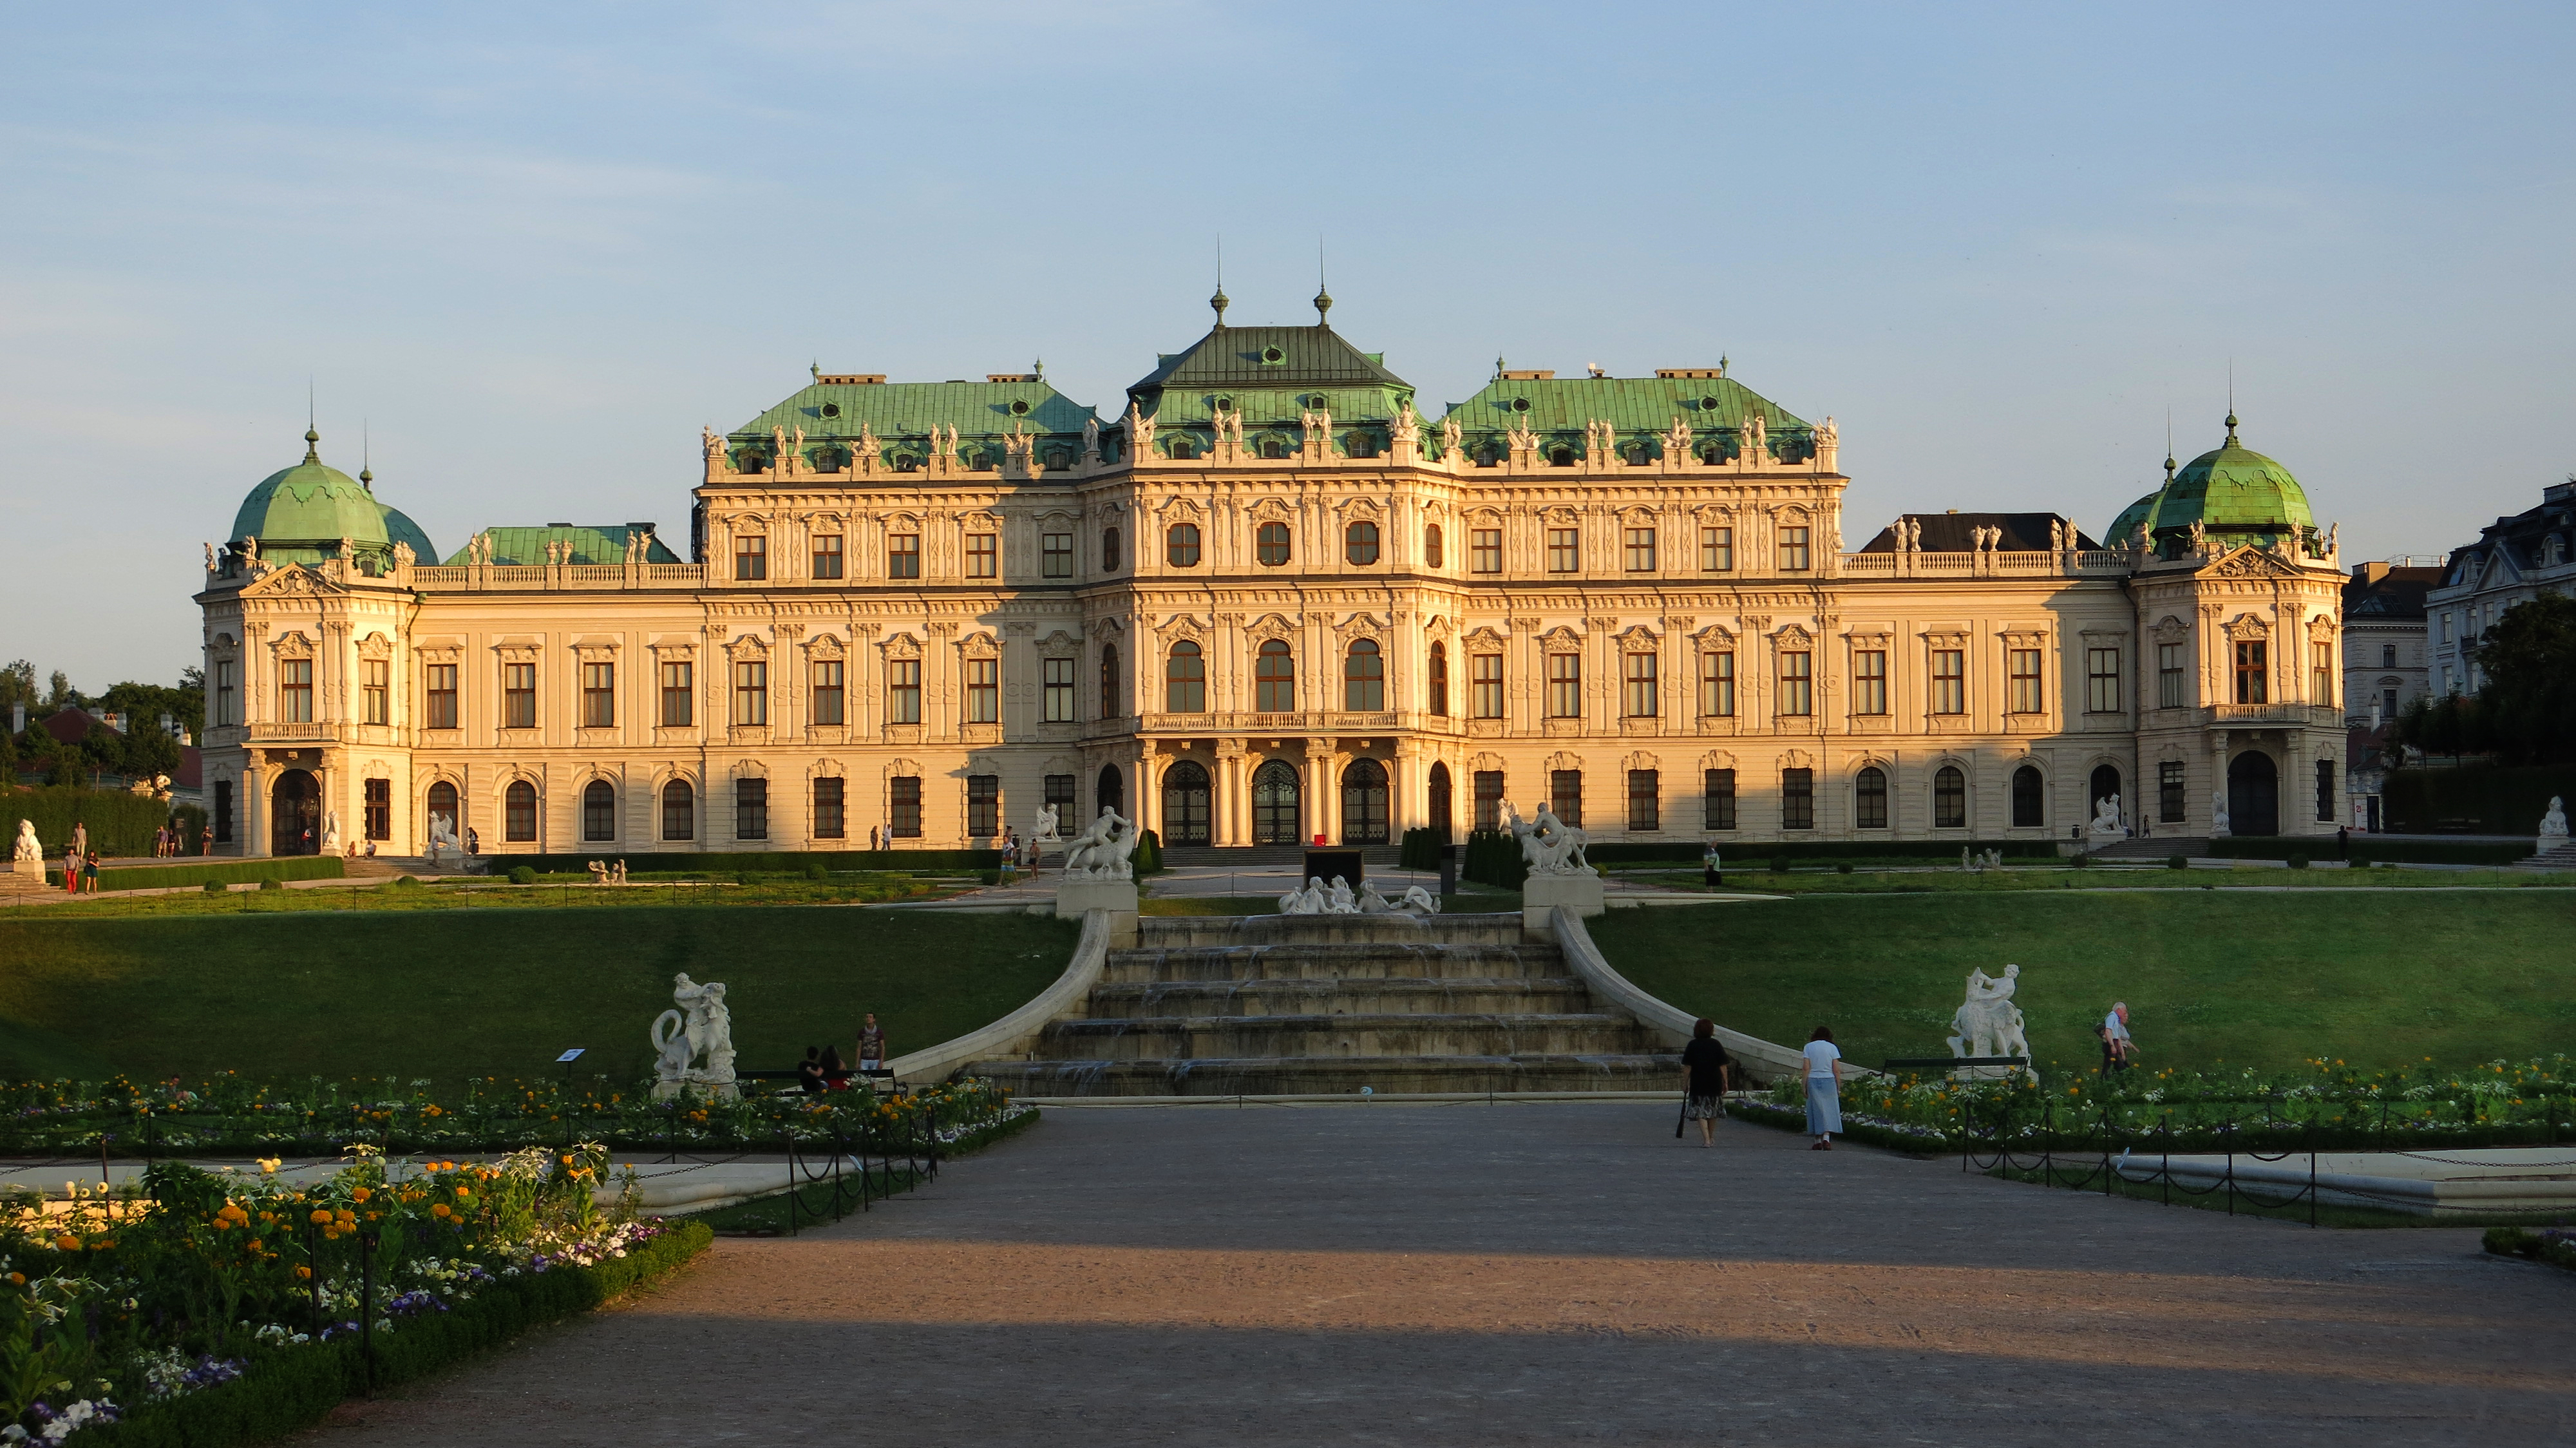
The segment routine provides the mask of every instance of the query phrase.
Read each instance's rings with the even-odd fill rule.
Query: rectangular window
[[[2383,720],[2392,720],[2397,716],[2398,708],[2399,689],[2391,687],[2382,690],[2381,716]]]
[[[361,661],[363,722],[372,725],[390,724],[390,661],[370,659]]]
[[[212,826],[216,842],[229,843],[234,839],[234,783],[228,780],[216,781],[214,789],[214,808]]]
[[[2315,760],[2315,820],[2320,823],[2334,822],[2336,816],[2336,764],[2332,757]]]
[[[1445,566],[1444,536],[1440,525],[1433,524],[1426,527],[1424,541],[1424,561],[1426,566],[1435,569]]]
[[[1053,723],[1073,722],[1076,718],[1076,689],[1075,660],[1068,658],[1050,658],[1042,661],[1043,707],[1043,721]]]
[[[1780,684],[1778,713],[1784,716],[1807,716],[1813,713],[1812,653],[1806,651],[1785,651],[1780,656]]]
[[[537,726],[536,666],[531,663],[514,663],[504,665],[504,708],[502,727],[513,729],[529,729]]]
[[[1054,809],[1058,820],[1064,823],[1073,823],[1076,797],[1076,776],[1067,774],[1050,774],[1042,778],[1043,804]]]
[[[215,666],[215,710],[213,723],[218,726],[237,725],[240,721],[237,688],[237,664],[233,661],[218,661]]]
[[[1477,771],[1472,774],[1474,828],[1481,830],[1499,830],[1503,828],[1503,806],[1504,776],[1501,771]]]
[[[1932,713],[1939,715],[1960,715],[1965,713],[1964,650],[1934,650],[1932,654]]]
[[[1623,711],[1627,717],[1654,717],[1659,714],[1657,665],[1659,656],[1649,653],[1632,653],[1624,656]]]
[[[1780,564],[1782,571],[1804,571],[1810,569],[1810,529],[1804,526],[1784,527],[1781,532]]]
[[[889,778],[889,836],[893,838],[919,838],[922,834],[922,803],[921,780],[918,776],[898,776]]]
[[[887,576],[891,579],[918,579],[921,575],[920,540],[918,534],[891,534],[887,540],[888,553]]]
[[[675,779],[664,786],[661,795],[661,838],[666,841],[685,841],[694,839],[695,795],[686,782]]]
[[[1627,774],[1627,827],[1631,832],[1660,830],[1660,813],[1659,770],[1629,770]]]
[[[1730,571],[1734,568],[1732,526],[1715,526],[1701,528],[1701,567],[1703,571]]]
[[[1632,527],[1624,530],[1625,567],[1627,571],[1653,573],[1657,568],[1657,549],[1656,530],[1651,527]]]
[[[1070,579],[1073,575],[1073,535],[1069,533],[1047,533],[1042,535],[1042,577],[1050,579]]]
[[[2041,651],[2026,649],[2008,649],[2009,699],[2010,712],[2017,714],[2036,714],[2045,712],[2045,701],[2042,693]]]
[[[433,664],[426,667],[425,715],[424,727],[432,729],[454,729],[459,727],[457,676],[458,666],[451,664]]]
[[[818,777],[813,782],[813,836],[819,839],[841,839],[846,837],[845,781],[838,777]]]
[[[1567,825],[1580,829],[1582,821],[1582,774],[1580,770],[1554,770],[1549,773],[1550,787],[1549,802],[1554,813]]]
[[[967,834],[974,838],[987,838],[1001,833],[1000,779],[995,775],[970,775],[967,779]]]
[[[2186,765],[2178,761],[2161,762],[2158,767],[2158,820],[2163,823],[2183,823],[2186,816]]]
[[[364,838],[375,841],[387,841],[391,840],[391,783],[390,779],[373,778],[363,781],[363,818]]]
[[[2178,643],[2158,644],[2159,707],[2176,708],[2184,707],[2187,701],[2187,677],[2186,646]]]
[[[1548,570],[1553,573],[1573,573],[1579,571],[1579,530],[1572,528],[1553,528],[1548,530]]]
[[[1582,714],[1580,656],[1575,654],[1550,654],[1548,658],[1548,697],[1550,718],[1579,718]]]
[[[920,722],[921,670],[920,660],[899,659],[888,662],[888,678],[886,722],[890,724],[916,724]]]
[[[763,778],[737,779],[736,790],[736,838],[743,840],[764,840],[768,838],[768,781]]]
[[[615,722],[614,693],[614,665],[610,663],[583,663],[582,668],[582,725],[586,728],[612,728]]]
[[[1477,529],[1471,531],[1471,571],[1478,574],[1499,574],[1502,570],[1502,534],[1500,529]]]
[[[1471,718],[1498,719],[1504,717],[1503,659],[1501,654],[1478,654],[1471,656]]]
[[[733,668],[734,697],[732,723],[739,726],[764,726],[767,722],[766,663],[761,661],[738,661]]]
[[[838,534],[814,535],[811,548],[812,577],[818,580],[837,580],[844,577],[843,536]]]
[[[2265,641],[2238,641],[2234,646],[2234,668],[2235,702],[2239,704],[2262,704],[2268,702],[2268,670],[2267,645]]]
[[[279,718],[282,723],[309,723],[313,717],[312,662],[308,659],[280,660],[278,671],[279,683]]]
[[[2087,713],[2115,713],[2121,709],[2120,670],[2120,650],[2116,647],[2087,649]]]
[[[1814,827],[1813,802],[1813,770],[1805,768],[1791,768],[1782,770],[1782,829],[1787,830],[1808,830]]]
[[[1732,716],[1736,713],[1735,656],[1731,651],[1702,654],[1701,685],[1701,713],[1706,716]]]
[[[1706,831],[1731,831],[1737,828],[1737,798],[1736,771],[1731,768],[1711,768],[1704,771],[1703,826]]]
[[[965,723],[998,723],[998,660],[990,658],[971,658],[966,661],[967,677]]]
[[[766,537],[758,534],[742,534],[735,537],[735,578],[739,581],[756,581],[766,579]]]
[[[966,539],[966,576],[972,578],[993,578],[998,576],[998,558],[997,535],[988,533],[969,534]]]
[[[1854,653],[1853,713],[1857,715],[1880,716],[1887,714],[1887,653],[1882,650],[1861,650]]]
[[[660,725],[667,728],[687,728],[693,723],[693,663],[685,661],[663,662],[660,667]]]
[[[2311,645],[2311,686],[2309,704],[2328,707],[2333,703],[2332,676],[2334,661],[2331,644],[2319,642]]]
[[[840,660],[816,660],[811,667],[811,694],[810,707],[811,723],[817,726],[841,726],[845,720],[844,662]]]

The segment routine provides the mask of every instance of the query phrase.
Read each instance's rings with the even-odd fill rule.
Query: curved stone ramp
[[[1023,1097],[1497,1094],[1670,1091],[1692,1018],[1638,990],[1608,966],[1570,911],[1558,911],[1549,937],[1532,935],[1520,914],[1143,917],[1134,948],[1106,949],[1106,916],[1090,916],[1074,967],[1039,1000],[985,1031],[893,1063],[903,1080],[930,1079],[954,1071],[995,1080]],[[1726,1043],[1759,1078],[1797,1067],[1797,1053],[1729,1031]]]

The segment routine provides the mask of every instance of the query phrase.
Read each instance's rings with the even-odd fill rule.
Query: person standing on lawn
[[[1802,1050],[1806,1058],[1807,1131],[1816,1138],[1811,1150],[1830,1150],[1830,1136],[1843,1130],[1840,1115],[1838,1089],[1843,1063],[1829,1027],[1819,1024]]]
[[[2105,1046],[2105,1073],[2128,1068],[2135,1050],[2134,1042],[2128,1030],[2128,1009],[2125,1002],[2116,1002],[2103,1021],[2103,1033]]]
[[[1695,1021],[1693,1039],[1685,1046],[1681,1057],[1685,1093],[1684,1118],[1699,1122],[1704,1147],[1713,1146],[1714,1121],[1722,1115],[1722,1104],[1732,1064],[1722,1044],[1715,1040],[1713,1022],[1705,1018]]]
[[[1705,888],[1723,888],[1721,855],[1713,840],[1705,846],[1703,856],[1703,881]]]
[[[886,1035],[872,1012],[864,1016],[857,1042],[860,1074],[872,1077],[882,1072],[886,1058]]]

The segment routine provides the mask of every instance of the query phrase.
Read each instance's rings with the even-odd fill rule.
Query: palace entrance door
[[[272,838],[269,853],[278,856],[311,855],[319,852],[320,820],[320,790],[314,774],[301,769],[282,769],[272,791]]]
[[[1292,845],[1301,843],[1300,824],[1300,791],[1297,770],[1283,760],[1272,759],[1259,767],[1253,777],[1254,837],[1255,844]]]
[[[2228,768],[2230,832],[2238,836],[2276,836],[2279,832],[2277,769],[2269,755],[2250,749],[2230,757]]]

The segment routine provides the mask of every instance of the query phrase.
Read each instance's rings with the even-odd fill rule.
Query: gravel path
[[[1715,1151],[1672,1139],[1670,1108],[1641,1103],[1435,1107],[1059,1110],[1028,1135],[951,1166],[938,1186],[798,1240],[723,1241],[686,1276],[626,1307],[534,1335],[487,1364],[342,1413],[312,1445],[920,1444],[1483,1445],[1606,1440],[1654,1444],[2539,1443],[2576,1440],[2576,1275],[2483,1258],[2472,1230],[2327,1231],[2006,1184],[1863,1148],[1811,1154],[1796,1136],[1727,1123]]]

